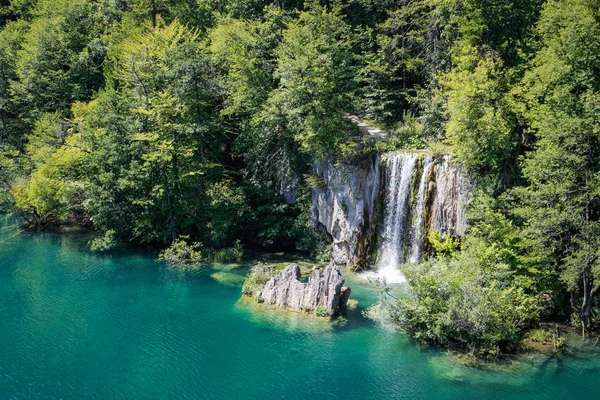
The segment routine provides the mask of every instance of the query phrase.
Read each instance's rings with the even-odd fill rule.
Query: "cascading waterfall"
[[[406,262],[418,263],[422,261],[426,236],[429,231],[436,231],[443,235],[463,235],[466,229],[465,209],[470,199],[471,190],[468,181],[461,167],[453,164],[449,157],[406,152],[388,155],[386,165],[386,178],[384,206],[384,224],[381,232],[382,243],[379,249],[376,276],[391,284],[402,283],[405,279],[397,267]]]
[[[387,179],[385,200],[384,219],[384,224],[382,236],[382,244],[379,252],[378,275],[389,283],[402,283],[405,279],[397,268],[404,260],[404,241],[408,234],[406,227],[410,211],[410,191],[418,160],[418,155],[414,153],[391,154],[387,159],[386,168]]]
[[[365,272],[365,277],[372,276],[385,279],[388,283],[400,283],[405,280],[398,267],[405,262],[419,263],[426,255],[427,234],[435,231],[442,235],[463,236],[467,230],[466,208],[472,195],[472,185],[462,166],[452,160],[451,156],[422,152],[385,153],[380,159],[380,154],[374,153],[354,163],[335,165],[326,162],[315,165],[315,172],[324,179],[324,184],[313,190],[313,220],[316,226],[323,226],[333,239],[332,258],[336,264],[358,266],[360,260],[369,260],[363,256],[371,254],[373,243],[379,243],[376,265],[376,271]],[[378,221],[377,206],[382,201],[383,219]]]
[[[416,206],[413,213],[413,217],[411,233],[411,246],[409,260],[413,263],[417,263],[421,261],[424,241],[425,225],[425,211],[428,181],[433,163],[433,157],[430,155],[425,155],[423,163],[423,171],[420,178]]]

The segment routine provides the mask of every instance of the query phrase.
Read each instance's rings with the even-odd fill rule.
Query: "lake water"
[[[600,391],[600,356],[586,345],[561,361],[533,359],[519,361],[494,372],[459,366],[441,351],[421,348],[400,334],[383,328],[362,317],[362,309],[374,302],[372,293],[349,276],[359,307],[349,313],[347,320],[331,324],[317,318],[240,301],[241,279],[247,271],[244,267],[218,266],[207,270],[188,272],[173,270],[155,261],[151,255],[122,252],[105,255],[87,252],[83,236],[70,234],[37,234],[21,232],[11,219],[4,219],[0,235],[0,399],[431,399],[537,399],[598,398]]]

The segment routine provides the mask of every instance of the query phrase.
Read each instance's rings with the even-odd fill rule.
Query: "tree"
[[[600,50],[600,2],[586,0],[570,0],[562,2],[548,2],[544,7],[538,28],[540,44],[531,68],[523,78],[522,87],[515,89],[515,94],[523,103],[521,111],[529,129],[536,139],[535,150],[523,158],[523,174],[528,184],[514,191],[521,200],[520,206],[515,213],[526,221],[527,234],[536,240],[537,245],[532,250],[540,260],[560,270],[562,279],[571,293],[573,306],[577,299],[580,303],[579,313],[584,333],[591,325],[593,297],[600,283],[599,235],[600,229],[600,70],[598,66]]]
[[[282,135],[289,135],[302,151],[322,158],[327,152],[336,151],[339,145],[348,139],[348,133],[352,131],[352,127],[343,117],[344,113],[352,111],[353,105],[353,94],[356,87],[354,76],[355,63],[352,48],[352,37],[350,27],[344,20],[339,7],[335,6],[331,10],[312,2],[307,11],[300,13],[298,18],[289,24],[276,51],[277,61],[275,77],[279,82],[278,88],[272,92],[267,104],[260,116],[260,120],[267,129],[275,129]]]
[[[508,89],[505,78],[505,73],[502,62],[494,52],[487,49],[465,45],[458,56],[454,59],[455,67],[438,78],[442,89],[440,93],[444,98],[447,117],[446,130],[447,142],[453,146],[453,150],[459,160],[468,168],[481,174],[497,174],[502,168],[507,160],[516,153],[518,142],[516,130],[516,121],[510,109],[507,94]]]
[[[86,100],[91,98],[93,91],[99,89],[104,82],[101,68],[106,52],[106,46],[101,38],[105,25],[97,4],[85,0],[71,1],[67,0],[53,1],[39,1],[36,10],[36,15],[22,41],[22,48],[17,52],[16,69],[17,79],[11,81],[11,90],[15,101],[21,109],[24,117],[31,125],[42,113],[58,111],[67,117],[71,104],[76,100]]]
[[[416,101],[420,88],[432,88],[435,71],[441,67],[440,54],[444,54],[443,48],[448,47],[441,36],[442,27],[439,22],[439,8],[435,1],[427,0],[412,0],[390,1],[374,1],[381,4],[370,6],[386,12],[387,18],[376,27],[376,34],[372,49],[365,49],[365,66],[361,71],[362,92],[364,97],[364,107],[368,117],[389,125],[399,121],[406,110],[417,111],[418,105]],[[365,33],[369,35],[368,29]]]
[[[19,112],[17,104],[15,102],[10,89],[11,82],[17,79],[16,70],[16,65],[17,53],[20,48],[23,36],[27,28],[27,24],[22,21],[8,23],[0,32],[0,136],[5,143],[18,147],[22,144],[23,127],[22,123],[19,119]]]

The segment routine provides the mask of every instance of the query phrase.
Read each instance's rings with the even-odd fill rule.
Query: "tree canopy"
[[[600,5],[597,0],[319,0],[181,0],[4,0],[0,2],[0,202],[3,209],[17,211],[30,226],[82,225],[97,233],[91,247],[104,250],[119,241],[171,248],[164,258],[238,257],[243,246],[316,252],[328,239],[310,225],[311,191],[318,182],[311,168],[324,159],[336,162],[378,149],[436,149],[450,154],[467,169],[477,188],[469,230],[464,239],[434,237],[427,264],[406,267],[410,295],[394,305],[395,321],[420,339],[494,352],[507,347],[540,315],[541,299],[552,299],[554,318],[576,321],[589,331],[599,310],[597,296],[600,279]],[[378,143],[366,139],[348,117],[353,114],[390,133]]]

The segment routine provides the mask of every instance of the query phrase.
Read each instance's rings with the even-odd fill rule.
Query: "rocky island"
[[[338,266],[334,263],[330,263],[326,268],[314,268],[306,282],[301,282],[301,271],[299,266],[294,264],[288,265],[285,269],[273,276],[264,283],[257,285],[251,293],[257,301],[275,305],[297,311],[313,312],[319,316],[333,316],[338,315],[340,311],[345,305],[351,293],[350,287],[342,287],[345,281]],[[261,274],[260,267],[251,274],[250,279]]]

